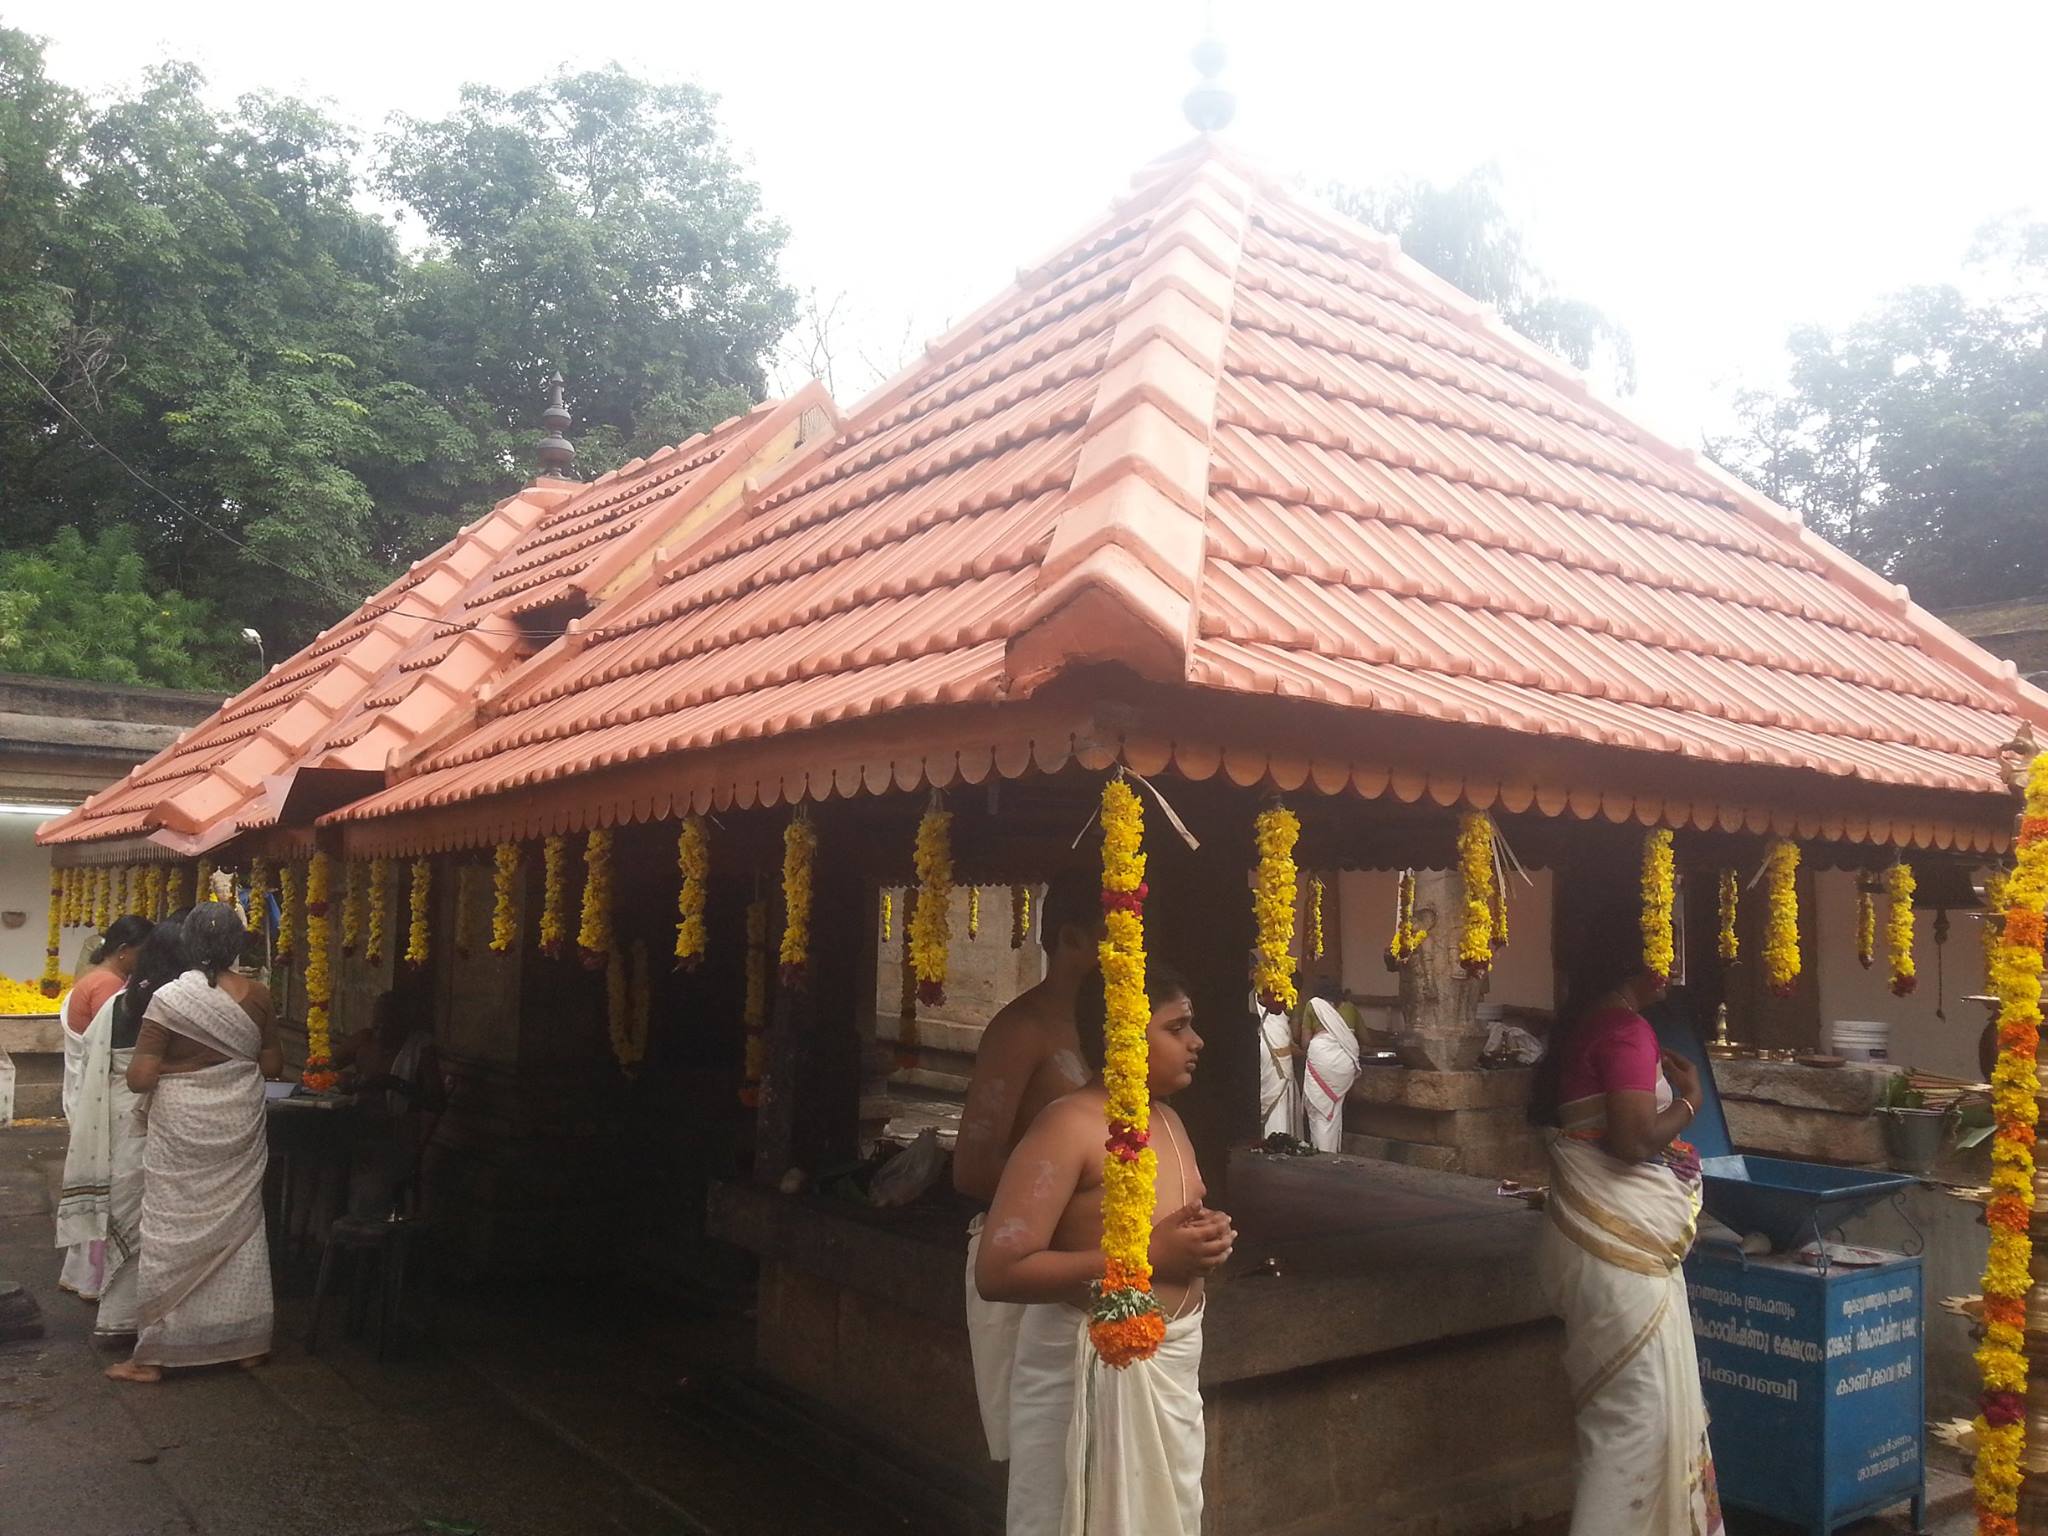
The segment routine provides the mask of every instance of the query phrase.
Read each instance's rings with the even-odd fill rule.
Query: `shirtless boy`
[[[1090,1286],[1102,1276],[1102,1165],[1107,1095],[1099,1077],[1044,1109],[1017,1145],[1002,1176],[978,1258],[976,1286],[990,1300],[1027,1304],[1012,1383],[1008,1536],[1051,1536],[1064,1528],[1097,1536],[1199,1536],[1204,1427],[1198,1383],[1204,1277],[1229,1258],[1235,1234],[1227,1215],[1204,1207],[1206,1189],[1181,1117],[1161,1100],[1191,1083],[1202,1047],[1184,980],[1156,964],[1147,980],[1152,1013],[1148,1031],[1151,1137],[1158,1163],[1151,1255],[1154,1293],[1168,1320],[1167,1338],[1154,1357],[1117,1371],[1102,1364],[1085,1341]],[[1069,1434],[1078,1411],[1083,1484],[1069,1486]],[[1101,1013],[1101,998],[1083,995],[1082,1006]],[[1088,1372],[1098,1373],[1085,1394],[1078,1389]]]
[[[992,1200],[1011,1149],[1045,1106],[1088,1080],[1075,1017],[1076,998],[1086,985],[1099,992],[1097,949],[1102,931],[1099,877],[1078,869],[1057,875],[1049,885],[1039,913],[1046,977],[1006,1005],[987,1025],[977,1051],[954,1155],[953,1178],[957,1191],[983,1203]],[[992,1460],[1008,1460],[1007,1427],[1010,1373],[1023,1308],[985,1301],[974,1286],[981,1217],[971,1222],[964,1283],[971,1349],[986,1438]]]

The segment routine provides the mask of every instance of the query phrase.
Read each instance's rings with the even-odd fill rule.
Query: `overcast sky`
[[[1231,137],[1282,174],[1370,183],[1406,176],[1445,179],[1497,160],[1534,254],[1566,291],[1600,304],[1632,331],[1639,353],[1641,415],[1687,443],[1713,424],[1733,380],[1774,378],[1788,326],[1809,319],[1838,325],[1898,286],[1956,278],[1973,231],[1989,216],[2025,206],[2048,212],[2040,78],[2048,47],[2048,5],[2004,4],[1435,5],[1219,0],[1240,114]],[[118,86],[165,57],[198,61],[225,97],[259,86],[315,97],[368,134],[391,112],[445,112],[465,79],[517,88],[564,64],[619,62],[651,78],[695,80],[721,94],[730,135],[791,232],[789,277],[846,300],[869,356],[894,363],[900,335],[936,335],[1098,214],[1138,166],[1190,136],[1178,104],[1194,77],[1185,55],[1202,28],[1203,0],[1031,0],[1027,3],[566,3],[286,5],[217,0],[14,0],[4,19],[50,38],[52,73],[88,90]],[[841,362],[843,396],[870,382],[854,359]]]

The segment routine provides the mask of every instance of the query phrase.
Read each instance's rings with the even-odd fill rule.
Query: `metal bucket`
[[[1895,1171],[1921,1175],[1930,1173],[1945,1141],[1950,1114],[1948,1109],[1886,1108],[1877,1112],[1883,1117],[1883,1132],[1888,1164]]]

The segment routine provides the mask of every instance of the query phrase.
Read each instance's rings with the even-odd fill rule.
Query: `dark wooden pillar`
[[[755,1173],[758,1182],[775,1183],[792,1167],[814,1176],[824,1169],[851,1161],[857,1154],[858,1109],[861,1075],[859,1017],[863,950],[867,944],[864,867],[850,819],[823,813],[843,807],[812,808],[818,835],[813,884],[808,975],[804,987],[776,987],[769,1032],[767,1069],[761,1087]],[[771,970],[781,924],[777,920],[771,934]]]

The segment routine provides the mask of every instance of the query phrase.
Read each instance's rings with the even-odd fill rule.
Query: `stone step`
[[[15,1092],[14,1115],[17,1120],[61,1118],[63,1059],[59,1052],[27,1051],[10,1054],[15,1070]]]

